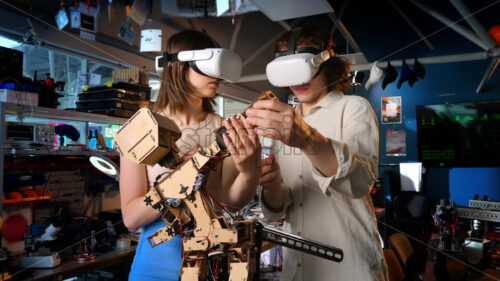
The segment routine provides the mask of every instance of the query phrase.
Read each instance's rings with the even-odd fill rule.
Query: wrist
[[[300,149],[305,153],[311,155],[315,155],[320,151],[322,147],[330,142],[329,139],[320,134],[317,130],[311,127],[310,126],[304,135],[306,136],[301,143]]]
[[[316,136],[318,133],[315,129],[308,124],[304,122],[303,122],[301,126],[300,134],[296,137],[298,137],[298,148],[303,149],[309,147],[311,142],[315,140]]]
[[[284,206],[284,192],[282,184],[280,184],[275,187],[271,188],[264,188],[261,195],[262,197],[262,201],[268,209],[272,211],[273,212],[281,212]]]
[[[259,179],[260,175],[259,173],[259,175],[254,172],[253,173],[246,170],[245,171],[241,171],[238,173],[238,177],[243,181],[246,183],[250,183]]]

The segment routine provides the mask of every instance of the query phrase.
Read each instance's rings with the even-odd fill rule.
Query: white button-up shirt
[[[339,164],[337,174],[330,177],[323,176],[300,149],[290,147],[278,142],[274,143],[272,151],[279,161],[286,198],[285,206],[282,213],[272,213],[260,199],[264,214],[271,220],[277,220],[285,214],[284,231],[343,249],[344,257],[340,263],[334,262],[290,249],[284,248],[284,260],[281,280],[343,280],[363,281],[368,280],[388,280],[387,273],[380,242],[370,192],[377,175],[379,137],[377,120],[372,108],[366,99],[358,96],[346,96],[341,92],[330,92],[312,107],[308,115],[303,117],[306,122],[330,140]]]

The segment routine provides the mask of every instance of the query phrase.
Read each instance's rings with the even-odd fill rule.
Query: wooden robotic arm
[[[217,265],[211,272],[215,280],[223,280],[244,281],[253,279],[258,280],[258,267],[262,241],[266,240],[338,262],[342,260],[343,252],[339,249],[277,231],[268,230],[258,223],[251,221],[228,220],[223,215],[219,215],[213,206],[214,200],[203,188],[209,174],[216,162],[229,155],[221,135],[226,132],[225,126],[215,130],[216,141],[206,148],[201,148],[189,160],[182,162],[178,155],[179,151],[175,143],[181,137],[181,132],[172,120],[143,108],[131,117],[116,134],[114,144],[121,157],[125,157],[139,164],[153,165],[158,164],[172,169],[171,174],[154,185],[144,197],[145,204],[162,213],[161,219],[165,221],[166,226],[147,238],[152,247],[168,241],[180,234],[184,248],[181,275],[181,281],[205,280],[209,269],[214,268],[209,263]],[[278,99],[271,91],[266,91],[258,99]],[[237,118],[243,120],[245,116],[238,113]]]

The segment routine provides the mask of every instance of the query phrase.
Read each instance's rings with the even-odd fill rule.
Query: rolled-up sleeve
[[[312,167],[312,178],[321,191],[328,195],[334,190],[356,198],[361,198],[369,192],[377,176],[378,150],[379,140],[377,120],[375,115],[368,103],[363,100],[355,100],[346,104],[342,118],[341,136],[340,140],[330,139],[338,164],[338,169],[336,174],[330,177],[326,177],[314,167]]]
[[[259,200],[262,211],[265,217],[269,220],[273,221],[277,221],[281,219],[285,214],[287,209],[292,203],[292,198],[290,189],[288,188],[282,183],[282,187],[285,193],[285,201],[284,206],[280,212],[275,212],[269,209],[265,203],[264,204],[262,193],[262,188],[259,188]]]

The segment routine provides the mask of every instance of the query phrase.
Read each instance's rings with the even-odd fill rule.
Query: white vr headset
[[[294,28],[290,33],[288,40],[288,50],[277,53],[277,57],[266,66],[266,75],[270,83],[277,87],[288,87],[306,84],[312,80],[320,71],[321,64],[335,56],[335,52],[331,48],[332,43],[329,42],[327,50],[323,50],[312,47],[307,47],[297,48],[296,42],[302,27]]]
[[[317,54],[309,53],[300,53],[281,56],[274,59],[274,60],[267,64],[266,69],[266,76],[271,84],[277,87],[288,87],[306,84],[316,76],[322,63],[326,61],[336,54],[330,49],[328,50],[324,50]]]
[[[157,56],[155,62],[157,73],[161,75],[164,66],[169,63],[179,61],[184,62],[188,62],[192,69],[203,75],[215,78],[227,80],[231,82],[235,82],[240,78],[242,71],[242,62],[240,57],[235,53],[227,49],[219,48],[205,48],[207,49],[181,51],[177,53],[169,54],[166,51],[163,56]]]

